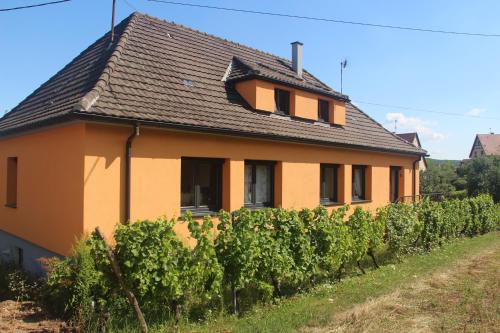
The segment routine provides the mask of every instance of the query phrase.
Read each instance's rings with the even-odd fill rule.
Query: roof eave
[[[105,115],[100,115],[82,111],[73,110],[73,112],[54,118],[7,130],[0,131],[0,138],[22,135],[28,132],[60,124],[78,120],[85,121],[94,121],[104,123],[127,124],[133,125],[139,123],[143,125],[160,128],[168,128],[195,132],[228,135],[232,136],[257,138],[277,141],[281,141],[308,144],[337,147],[346,149],[350,149],[398,154],[409,156],[419,156],[423,157],[428,156],[426,151],[420,148],[420,152],[416,151],[407,151],[401,150],[350,144],[330,142],[318,140],[293,137],[289,136],[258,133],[200,126],[167,122],[120,117]]]
[[[326,146],[332,146],[340,148],[390,153],[411,156],[419,156],[423,157],[427,155],[427,151],[420,149],[420,151],[407,151],[401,150],[350,144],[330,142],[318,140],[293,137],[289,136],[258,133],[228,129],[193,125],[151,120],[143,120],[132,118],[121,117],[95,114],[87,112],[83,112],[73,111],[74,116],[80,120],[134,125],[138,123],[144,126],[148,126],[160,128],[166,128],[194,132],[216,134],[243,137],[247,137],[277,141],[319,145]]]

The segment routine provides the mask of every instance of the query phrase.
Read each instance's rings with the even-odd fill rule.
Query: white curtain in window
[[[270,187],[271,175],[269,166],[265,165],[256,165],[256,203],[264,203],[270,201]]]
[[[247,203],[252,203],[252,165],[245,165],[245,171],[244,169],[245,174],[244,193],[244,202]]]
[[[358,168],[356,168],[355,170],[354,168],[353,179],[353,194],[354,198],[360,198],[362,194],[362,170]]]

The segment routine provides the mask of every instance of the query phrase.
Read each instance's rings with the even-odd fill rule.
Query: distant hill
[[[462,161],[460,160],[447,160],[441,159],[443,160],[437,159],[427,158],[427,163],[431,163],[438,166],[439,165],[445,163],[449,163],[451,162],[454,166],[458,167]]]

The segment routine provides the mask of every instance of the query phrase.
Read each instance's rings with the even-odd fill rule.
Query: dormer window
[[[318,102],[318,120],[321,121],[325,122],[329,122],[329,102],[325,100],[319,99]]]
[[[274,93],[275,101],[275,105],[276,107],[275,112],[280,114],[289,115],[290,113],[290,92],[285,90],[275,88]]]

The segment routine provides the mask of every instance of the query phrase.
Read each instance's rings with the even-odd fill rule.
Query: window
[[[22,248],[17,247],[13,247],[13,261],[15,265],[19,267],[23,267],[24,259],[24,252]]]
[[[352,201],[359,201],[364,200],[366,199],[365,194],[365,182],[366,170],[366,166],[352,166]]]
[[[325,100],[321,100],[321,98],[318,102],[318,120],[326,122],[329,122],[329,102]]]
[[[17,206],[17,187],[18,161],[17,157],[9,157],[7,160],[7,178],[6,185],[7,185],[6,192],[6,206],[14,208],[18,207]]]
[[[274,204],[274,162],[264,161],[245,161],[244,178],[244,202],[246,207],[272,207]]]
[[[320,169],[320,200],[321,204],[335,203],[338,201],[337,194],[337,188],[338,180],[337,182],[338,169],[338,165],[326,164],[321,164]]]
[[[275,99],[276,111],[277,113],[289,115],[290,111],[290,93],[287,91],[280,89],[275,89]]]
[[[196,213],[205,213],[216,212],[221,209],[222,179],[222,166],[223,160],[219,159],[189,158],[182,158],[181,163],[181,211],[191,210]]]
[[[392,202],[396,202],[399,198],[399,179],[400,167],[396,167],[392,166],[390,168],[390,201]]]

